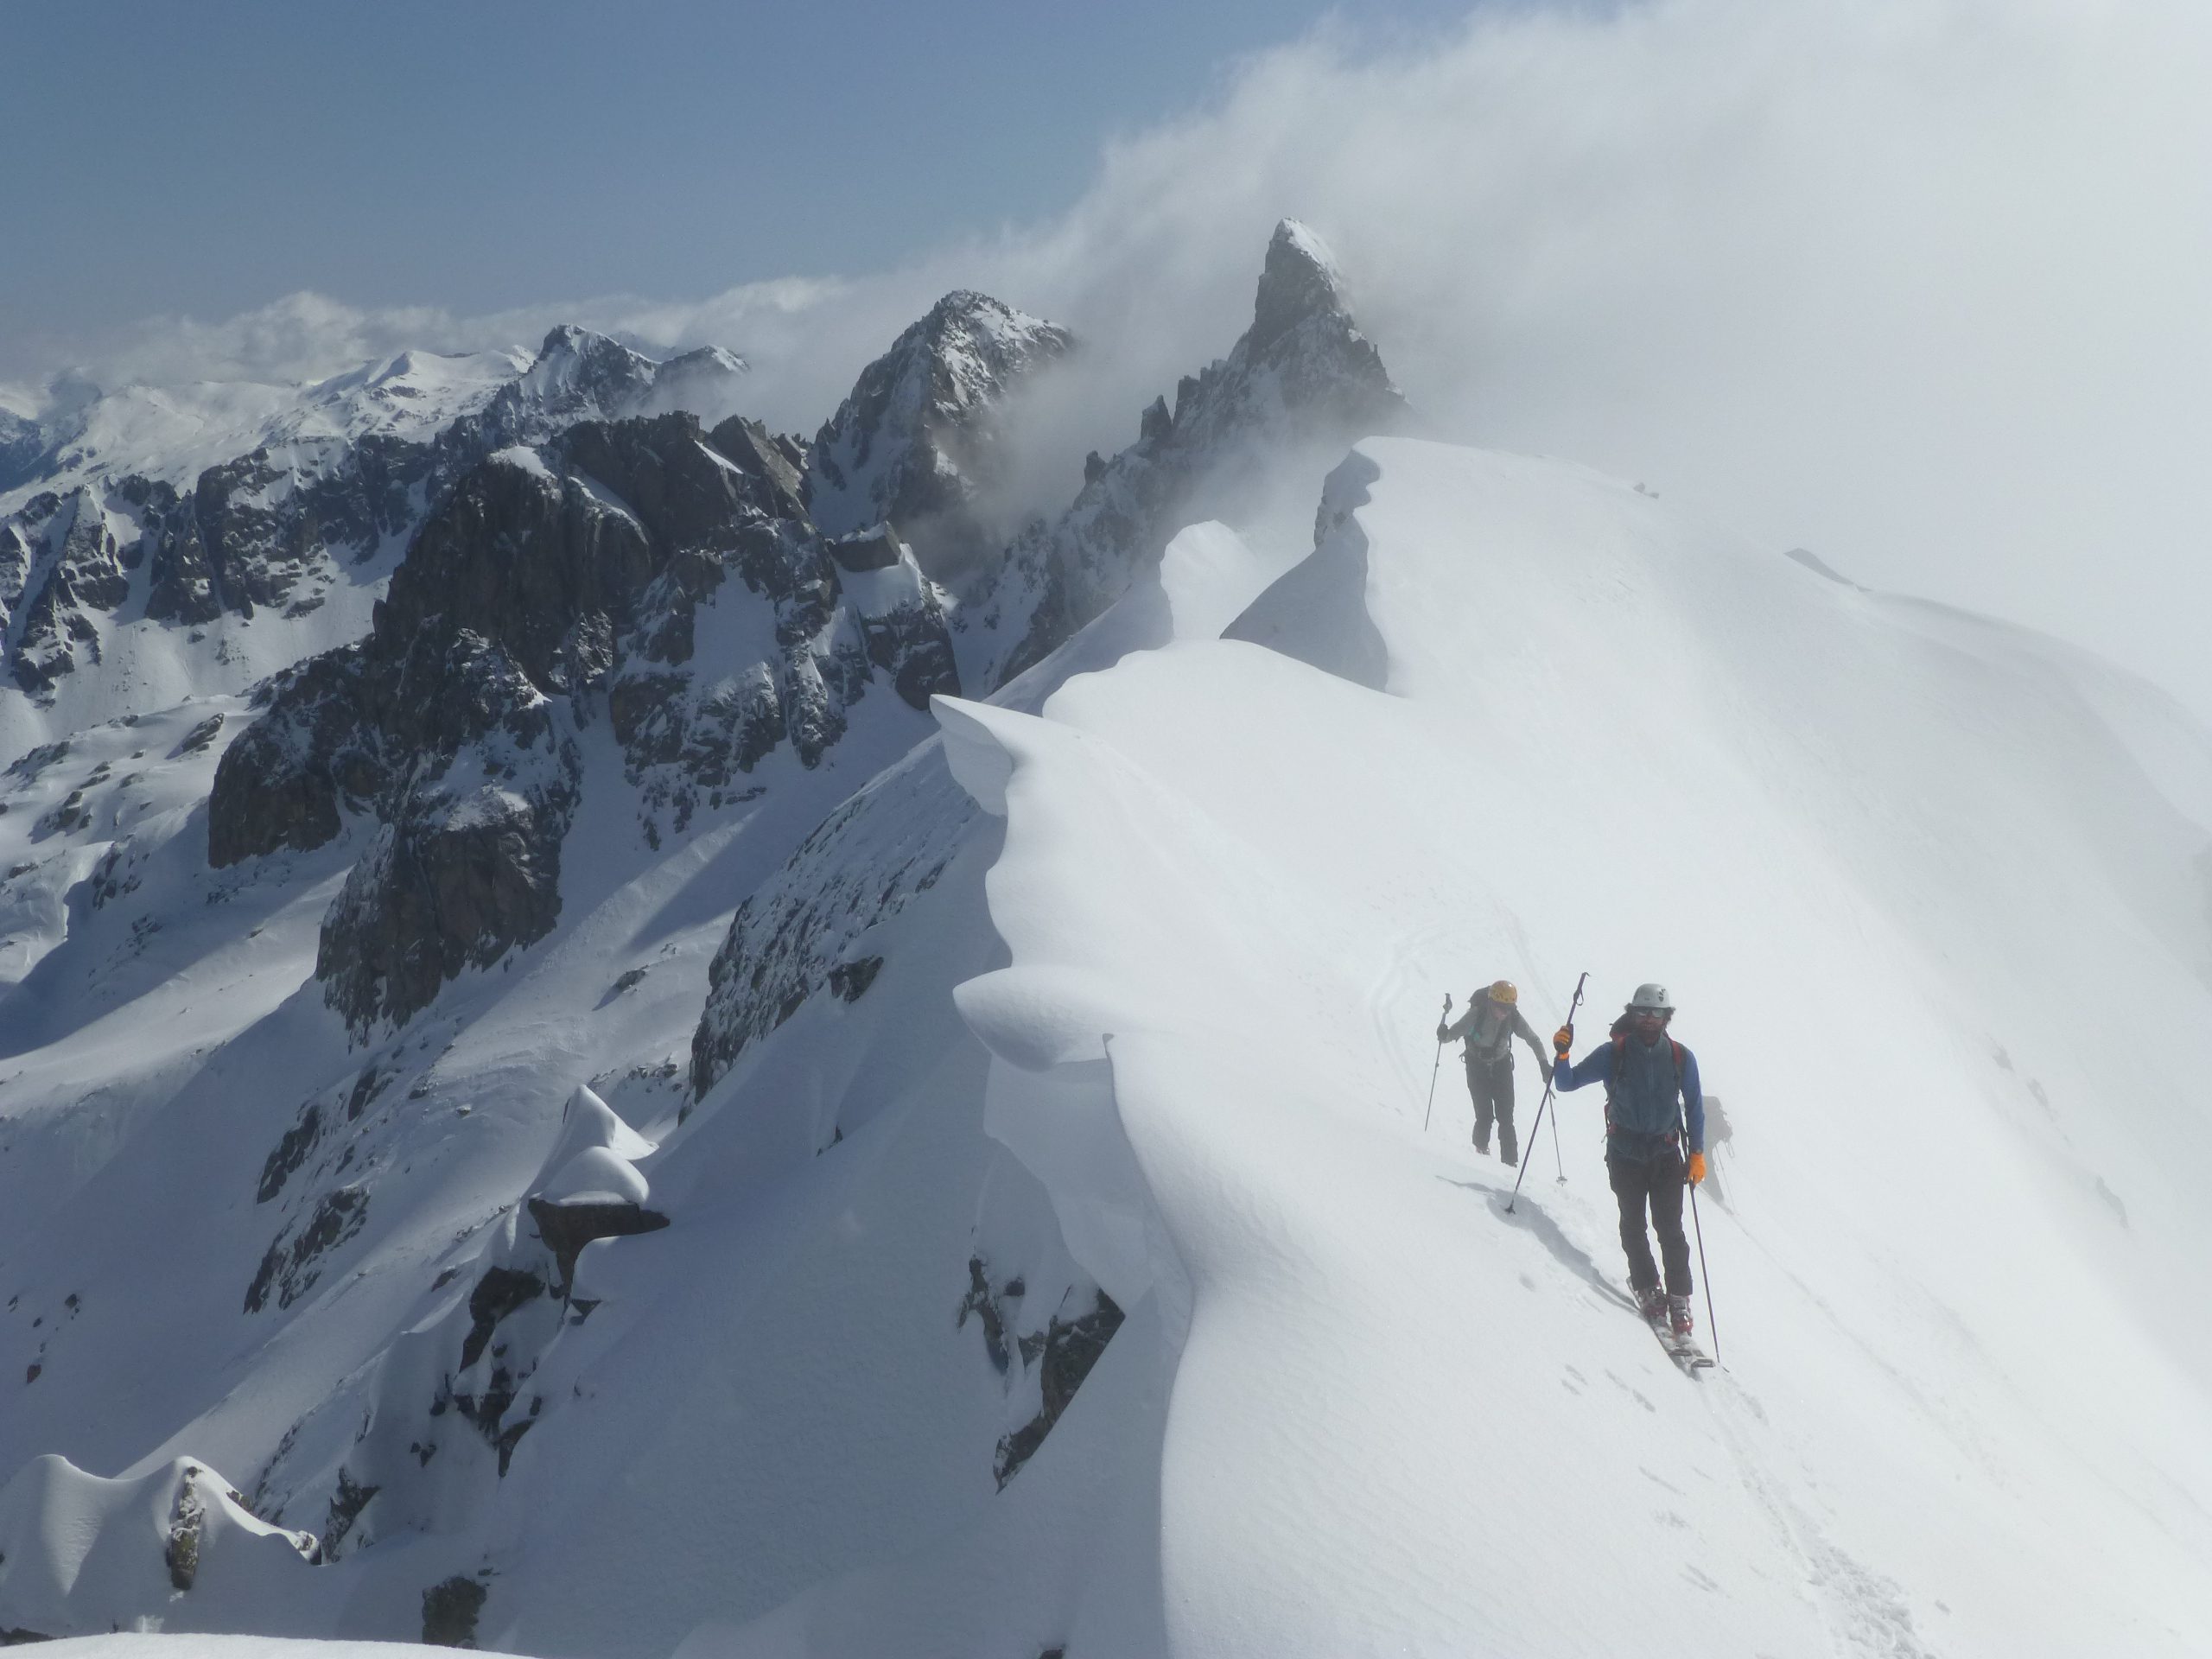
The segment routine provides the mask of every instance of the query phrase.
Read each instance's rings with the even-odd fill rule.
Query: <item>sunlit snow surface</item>
[[[2172,1294],[2203,1258],[2212,1135],[2195,1081],[2212,1061],[2202,826],[2176,813],[2038,641],[1852,591],[1675,520],[1625,487],[1548,464],[1379,442],[1337,478],[1339,508],[1379,474],[1333,546],[1337,582],[1261,605],[1253,623],[1286,649],[1334,652],[1348,607],[1363,602],[1386,652],[1386,694],[1358,689],[1249,645],[1183,643],[1067,686],[1037,719],[965,709],[1010,757],[1007,844],[988,889],[1014,965],[963,992],[974,1024],[1014,1065],[1112,1070],[1112,1097],[1167,1239],[1154,1285],[1192,1310],[1166,1413],[1160,1522],[1168,1634],[1179,1652],[1753,1652],[2190,1653],[2212,1638],[2212,1439],[2203,1300]],[[1541,1141],[1521,1216],[1501,1213],[1498,1166],[1468,1157],[1455,1079],[1444,1133],[1417,1138],[1433,994],[1510,973],[1548,1020],[1584,963],[1596,970],[1586,1043],[1638,979],[1664,977],[1731,1129],[1705,1225],[1728,1371],[1688,1382],[1622,1309],[1595,1101],[1571,1096],[1561,1116],[1567,1185]],[[1085,1195],[1079,1167],[1048,1175],[1065,1204]]]
[[[1364,444],[1332,480],[1318,553],[1244,608],[1274,572],[1218,529],[1185,535],[1162,574],[991,705],[941,702],[940,728],[777,868],[818,812],[911,740],[887,725],[875,749],[649,861],[617,817],[572,831],[563,929],[519,974],[465,979],[421,1020],[422,1109],[378,1130],[375,1220],[297,1308],[240,1325],[237,1294],[275,1219],[251,1202],[255,1172],[300,1094],[346,1081],[341,1038],[304,976],[336,861],[204,897],[182,822],[146,868],[220,1018],[194,1030],[192,988],[130,981],[131,904],[39,896],[29,991],[114,965],[116,1007],[177,1022],[143,1050],[42,1011],[7,1045],[13,1193],[84,1190],[14,1276],[86,1278],[86,1313],[0,1331],[51,1373],[21,1395],[9,1442],[143,1480],[188,1452],[238,1481],[350,1456],[394,1333],[448,1317],[469,1281],[423,1289],[563,1146],[563,1105],[588,1080],[659,1149],[638,1160],[667,1230],[592,1246],[578,1272],[600,1307],[543,1361],[549,1408],[513,1460],[332,1567],[278,1563],[321,1607],[301,1629],[404,1637],[430,1583],[484,1573],[482,1645],[531,1653],[842,1659],[910,1654],[1227,1655],[2197,1655],[2212,1645],[2212,1313],[2192,1288],[2209,1245],[2212,742],[2148,688],[2035,637],[1825,579],[1574,467],[1395,440]],[[1700,1208],[1725,1370],[1684,1377],[1624,1307],[1594,1090],[1562,1104],[1563,1185],[1522,1070],[1523,1192],[1468,1146],[1465,1091],[1449,1058],[1422,1135],[1438,1004],[1503,974],[1545,1030],[1588,968],[1581,1052],[1639,980],[1664,980],[1727,1129]],[[764,912],[885,965],[857,1001],[817,995],[746,1052],[681,1126],[653,1088],[615,1085],[679,1050],[728,906],[757,888]],[[1034,1287],[1096,1285],[1129,1315],[1041,1449],[1001,1491],[990,1448],[1034,1406],[955,1316],[969,1252],[1027,1264]],[[168,753],[198,711],[143,735],[113,728],[13,797],[39,822],[105,760]],[[45,858],[101,858],[105,819],[38,838],[11,812],[0,835]],[[70,1129],[105,1075],[111,1123],[160,1111],[127,1147]],[[137,1216],[199,1218],[192,1254],[108,1236]],[[186,816],[213,748],[139,785]],[[175,1351],[175,1377],[119,1388],[146,1327]],[[19,1527],[34,1489],[18,1474],[0,1508]],[[323,1399],[287,1462],[276,1437]]]

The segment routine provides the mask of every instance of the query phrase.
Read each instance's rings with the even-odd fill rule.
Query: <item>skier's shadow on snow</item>
[[[1512,1196],[1486,1183],[1440,1178],[1451,1185],[1486,1196],[1487,1206],[1500,1221],[1529,1232],[1554,1256],[1605,1299],[1629,1311],[1636,1312],[1635,1302],[1610,1280],[1594,1260],[1567,1237],[1559,1225],[1525,1195],[1520,1198],[1513,1210],[1507,1210]]]

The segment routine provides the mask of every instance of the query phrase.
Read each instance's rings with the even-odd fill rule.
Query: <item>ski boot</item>
[[[1661,1289],[1656,1286],[1633,1290],[1638,1313],[1649,1322],[1657,1325],[1667,1310],[1668,1299]]]
[[[1694,1322],[1689,1296],[1684,1295],[1669,1295],[1666,1299],[1669,1328],[1673,1336],[1679,1339],[1688,1339],[1693,1335]]]

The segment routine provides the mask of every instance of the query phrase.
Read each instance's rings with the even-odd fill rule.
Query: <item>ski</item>
[[[1717,1362],[1704,1351],[1692,1338],[1675,1336],[1663,1313],[1657,1318],[1644,1320],[1662,1346],[1686,1375],[1693,1375],[1700,1370],[1714,1367]]]

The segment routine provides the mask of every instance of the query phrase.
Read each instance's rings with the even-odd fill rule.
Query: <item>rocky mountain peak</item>
[[[1309,319],[1325,319],[1351,327],[1340,272],[1326,244],[1307,226],[1287,217],[1278,223],[1270,240],[1256,294],[1253,325],[1245,340],[1249,351],[1262,353],[1282,336]]]
[[[995,549],[978,509],[1001,472],[995,416],[1010,390],[1028,373],[1065,355],[1074,342],[1067,331],[971,289],[946,294],[861,373],[851,394],[817,435],[809,469],[808,498],[812,518],[829,535],[848,534],[887,520],[914,549],[924,569],[939,581],[957,577]]]
[[[587,782],[579,733],[605,720],[621,753],[621,787],[635,795],[642,843],[760,796],[768,785],[749,775],[781,748],[807,772],[863,717],[877,733],[907,730],[934,693],[959,690],[938,594],[902,547],[829,544],[803,517],[791,454],[757,423],[734,417],[709,433],[688,410],[646,417],[576,423],[550,441],[499,448],[462,476],[416,535],[364,639],[312,659],[271,682],[262,715],[218,763],[208,810],[208,863],[219,869],[276,850],[310,851],[340,836],[349,816],[377,825],[325,922],[316,969],[327,1001],[358,1031],[414,1016],[454,977],[543,938],[560,917],[563,843]]]
[[[1185,524],[1212,517],[1243,526],[1279,513],[1286,492],[1302,498],[1354,441],[1401,426],[1408,410],[1373,344],[1359,333],[1344,300],[1344,284],[1327,245],[1308,227],[1284,219],[1272,235],[1255,299],[1254,323],[1227,355],[1179,383],[1173,404],[1158,397],[1140,415],[1138,441],[1109,460],[1087,459],[1083,491],[1058,521],[1023,532],[1001,566],[988,570],[963,593],[963,677],[971,684],[1000,686],[1039,662],[1128,590],[1139,574],[1155,567],[1168,539]]]
[[[610,337],[565,323],[550,330],[531,366],[522,375],[515,389],[525,399],[551,408],[572,407],[588,400],[603,410],[641,397],[652,383],[658,365]]]

